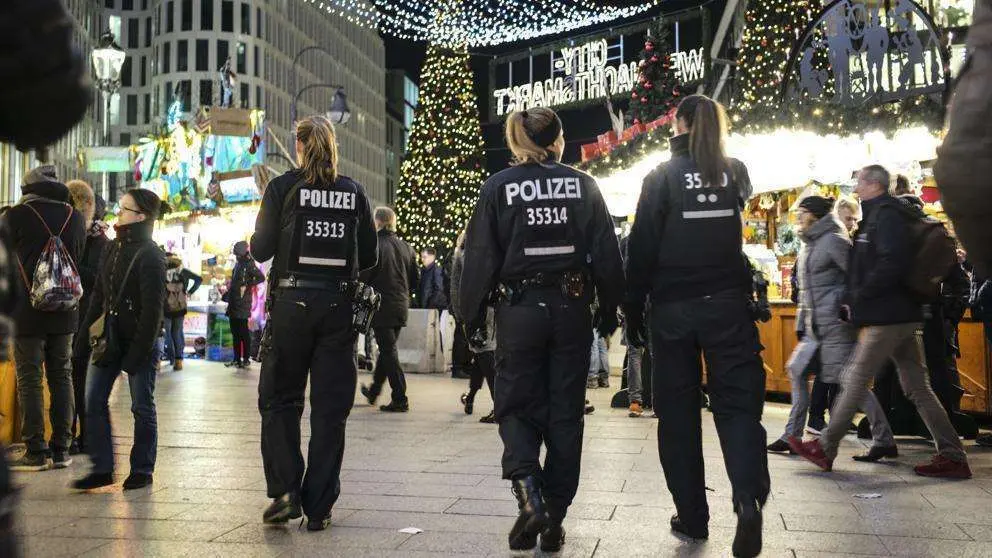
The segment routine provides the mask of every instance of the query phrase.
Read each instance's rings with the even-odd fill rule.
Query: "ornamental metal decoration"
[[[783,107],[792,103],[824,103],[851,108],[877,105],[913,96],[944,93],[948,82],[946,44],[929,14],[913,0],[882,0],[873,8],[857,0],[836,0],[827,6],[810,24],[792,49],[786,68],[781,90],[781,99]]]

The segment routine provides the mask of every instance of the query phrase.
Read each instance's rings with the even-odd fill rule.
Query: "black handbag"
[[[120,288],[111,305],[106,306],[104,311],[90,326],[88,332],[92,351],[91,362],[98,364],[104,361],[108,351],[112,344],[111,337],[116,335],[116,318],[120,302],[128,279],[137,260],[148,247],[146,246],[138,250],[130,262],[123,277]]]

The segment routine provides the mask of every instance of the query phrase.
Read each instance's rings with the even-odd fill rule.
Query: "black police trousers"
[[[353,404],[357,380],[355,345],[357,334],[353,331],[351,304],[340,293],[299,289],[280,289],[275,292],[270,314],[272,346],[262,363],[259,384],[259,408],[262,419],[261,445],[268,497],[275,498],[292,491],[300,493],[304,513],[309,517],[320,519],[328,515],[340,492],[340,473],[344,452],[346,422]],[[310,419],[311,431],[306,470],[301,449],[300,426],[308,377],[310,381]]]
[[[658,417],[658,450],[663,470],[679,516],[686,525],[698,529],[708,524],[709,512],[706,497],[701,425],[700,393],[703,370],[701,357],[705,357],[708,394],[728,474],[733,490],[733,504],[744,502],[765,504],[770,488],[766,449],[766,432],[761,423],[765,391],[765,375],[757,329],[750,315],[743,292],[733,291],[709,297],[652,305],[651,314],[651,347],[652,351],[654,408]]]
[[[495,393],[495,416],[504,445],[502,464],[504,479],[518,479],[534,475],[540,480],[551,520],[563,520],[578,488],[584,424],[584,399],[592,336],[591,318],[588,300],[571,300],[564,297],[558,287],[529,289],[516,304],[503,303],[498,309]],[[541,443],[548,448],[543,468],[540,462]]]

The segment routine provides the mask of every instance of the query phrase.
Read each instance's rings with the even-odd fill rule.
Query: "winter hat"
[[[56,169],[53,165],[41,165],[31,170],[24,176],[22,185],[26,186],[27,185],[44,182],[56,182],[58,181]]]
[[[233,252],[236,256],[243,257],[247,256],[249,252],[249,246],[247,242],[243,241],[239,241],[234,244],[233,248]]]
[[[809,196],[800,201],[799,207],[809,212],[817,218],[822,218],[831,212],[834,204],[834,199],[818,196]]]

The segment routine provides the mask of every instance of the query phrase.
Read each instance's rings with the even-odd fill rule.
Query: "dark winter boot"
[[[514,480],[512,490],[518,502],[519,515],[508,536],[510,551],[526,551],[535,548],[538,536],[548,524],[548,519],[541,493],[538,479],[532,475],[521,479]]]

